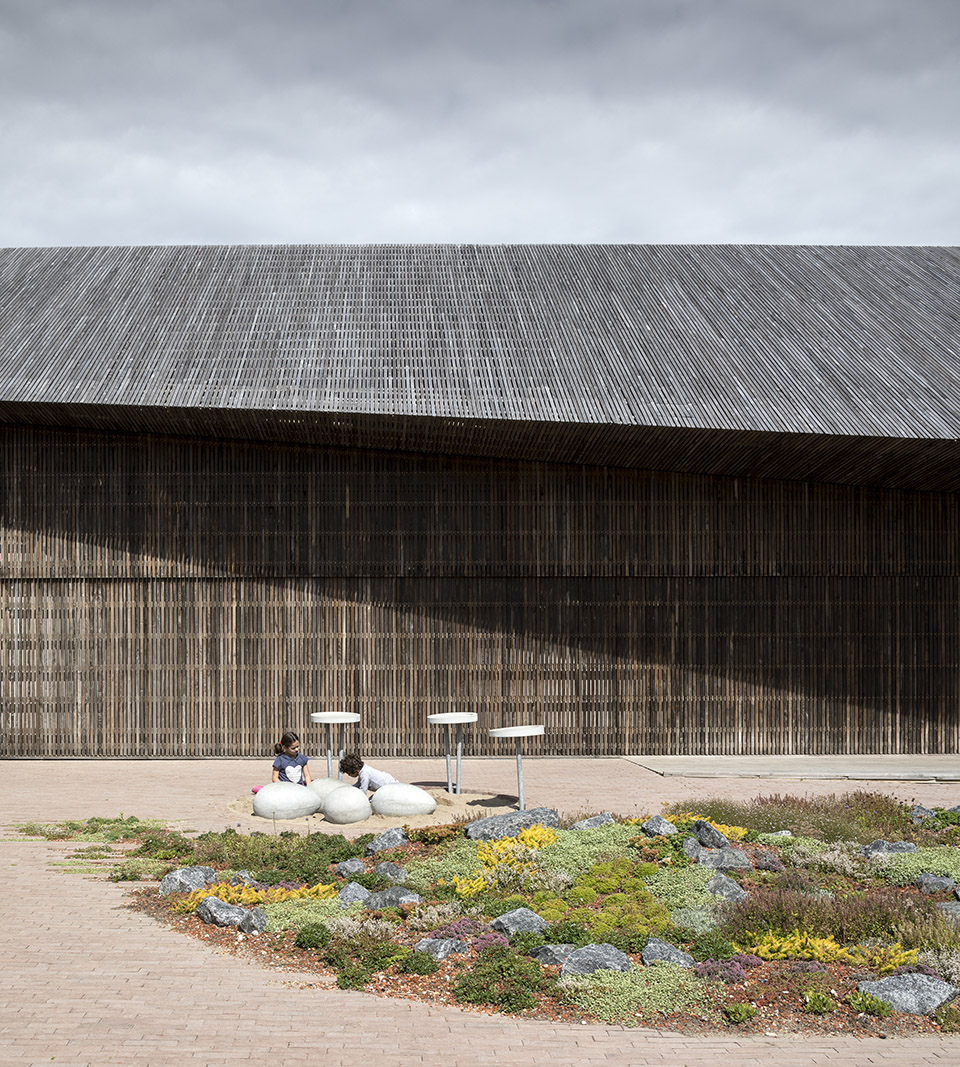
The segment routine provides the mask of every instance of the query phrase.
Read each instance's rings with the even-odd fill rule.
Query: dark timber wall
[[[283,727],[300,728],[310,753],[319,748],[309,712],[353,709],[363,716],[358,745],[370,755],[435,754],[440,738],[424,721],[430,711],[475,710],[481,717],[469,750],[496,754],[484,729],[517,721],[546,722],[542,753],[581,755],[627,753],[955,752],[960,740],[960,509],[955,495],[544,464],[8,427],[2,430],[0,493],[0,754],[97,756],[267,755]]]

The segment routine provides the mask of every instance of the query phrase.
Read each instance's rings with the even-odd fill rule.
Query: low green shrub
[[[572,944],[577,947],[588,944],[593,940],[589,929],[585,926],[575,922],[561,921],[550,924],[543,932],[544,943],[563,944]]]
[[[954,1002],[940,1007],[934,1014],[934,1020],[939,1026],[942,1033],[960,1033],[960,1007]]]
[[[415,952],[410,953],[399,962],[396,970],[400,973],[422,975],[432,975],[439,969],[439,962],[425,952]]]
[[[524,931],[513,934],[509,939],[510,948],[522,955],[529,955],[538,948],[547,943],[548,943],[543,934],[530,931]]]
[[[539,963],[506,948],[493,948],[480,954],[470,969],[461,974],[454,984],[453,991],[455,999],[462,1003],[490,1004],[510,1013],[534,1008],[537,1002],[534,993],[546,988],[546,981]]]
[[[455,838],[444,844],[438,854],[421,860],[411,861],[407,866],[407,877],[404,886],[420,893],[429,890],[439,882],[445,883],[452,896],[453,892],[452,884],[454,877],[469,878],[477,868],[476,842],[463,838]]]
[[[846,1003],[856,1011],[883,1018],[892,1015],[892,1009],[888,1003],[870,994],[859,992],[853,992],[846,997]]]
[[[751,1020],[757,1015],[758,1009],[753,1005],[742,1002],[734,1002],[724,1006],[723,1011],[724,1015],[728,1021],[735,1025],[738,1025]]]
[[[141,820],[134,816],[121,816],[116,817],[92,817],[85,820],[71,820],[50,824],[43,824],[32,822],[20,825],[16,829],[25,836],[45,838],[49,840],[70,840],[112,842],[136,840],[144,831],[159,830],[162,824],[154,820]]]
[[[349,908],[343,909],[336,897],[324,900],[308,899],[260,904],[267,917],[267,932],[280,932],[292,927],[299,929],[310,923],[324,923],[329,919],[347,916],[358,916],[363,912],[359,904],[352,904]]]
[[[323,950],[331,943],[331,934],[324,923],[309,923],[299,929],[294,940],[296,947],[309,950]]]
[[[704,961],[708,959],[721,960],[727,960],[736,953],[736,947],[719,930],[711,930],[695,937],[688,950],[695,960]]]
[[[870,861],[870,868],[876,877],[881,877],[892,884],[901,886],[913,884],[921,873],[931,873],[936,875],[947,876],[960,882],[960,848],[951,845],[936,847],[919,847],[914,853],[882,854]]]
[[[744,801],[722,798],[686,800],[670,805],[666,812],[681,812],[694,810],[715,822],[752,828],[762,834],[787,829],[798,835],[816,838],[824,842],[855,841],[864,844],[876,839],[914,840],[918,835],[918,830],[911,821],[908,806],[890,795],[857,790],[837,796],[803,797],[776,794]]]
[[[608,823],[588,832],[578,831],[558,831],[558,841],[539,850],[537,862],[546,871],[564,871],[572,873],[589,870],[596,863],[614,861],[624,853],[627,844],[637,831],[636,826],[617,823]]]
[[[171,861],[146,857],[132,856],[110,867],[107,876],[110,881],[146,881],[159,880],[177,865]]]
[[[643,1013],[667,1014],[701,1010],[707,1004],[707,986],[687,969],[674,964],[660,963],[647,967],[633,967],[627,972],[601,970],[589,975],[560,979],[558,989],[562,999],[605,1022],[635,1027]]]
[[[655,874],[646,879],[647,890],[670,910],[682,908],[716,908],[716,898],[706,890],[707,883],[716,875],[716,871],[694,865],[685,869],[662,868]]]
[[[836,1008],[836,1004],[830,995],[819,991],[812,991],[803,995],[802,1010],[808,1013],[824,1015],[832,1011]]]

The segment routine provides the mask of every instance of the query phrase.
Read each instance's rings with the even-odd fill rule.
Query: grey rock
[[[414,947],[414,951],[424,953],[439,961],[444,959],[453,954],[465,952],[468,947],[466,942],[456,939],[427,939],[420,940]]]
[[[682,847],[684,852],[692,861],[696,862],[703,849],[695,837],[686,837],[682,843]]]
[[[421,897],[416,893],[399,885],[395,885],[388,888],[371,894],[362,902],[364,908],[374,910],[393,907],[399,907],[410,904],[421,903]]]
[[[641,824],[640,829],[649,836],[672,836],[679,832],[675,825],[662,816],[656,814]]]
[[[346,907],[353,903],[357,903],[364,904],[371,895],[370,891],[358,883],[354,882],[349,882],[338,892],[337,897],[339,902],[342,907]]]
[[[202,899],[196,910],[196,915],[202,922],[223,927],[236,927],[242,922],[246,914],[246,909],[221,900],[214,896],[207,896]]]
[[[774,872],[780,872],[784,870],[784,864],[774,853],[758,852],[755,856],[753,861],[755,869]]]
[[[602,813],[580,821],[570,826],[568,830],[590,830],[615,822],[611,813]]]
[[[960,901],[952,901],[950,902],[941,902],[936,905],[943,913],[947,919],[960,926]]]
[[[591,974],[599,970],[629,971],[631,967],[630,959],[623,953],[607,943],[588,944],[572,951],[565,959],[561,968],[561,977],[576,975]]]
[[[914,843],[908,842],[888,842],[881,839],[877,839],[867,845],[863,846],[860,850],[864,856],[871,857],[883,854],[900,854],[916,852],[917,847]]]
[[[948,892],[956,890],[956,882],[952,879],[948,877],[937,876],[931,873],[923,873],[916,879],[915,883],[922,893],[933,894],[941,892]]]
[[[394,827],[385,831],[368,843],[364,851],[364,856],[373,856],[378,852],[387,849],[396,847],[407,842],[408,838],[402,827]]]
[[[770,832],[767,836],[774,837],[780,837],[784,838],[789,837],[793,837],[794,835],[792,831],[786,829]]]
[[[172,893],[188,893],[203,888],[215,879],[215,873],[212,868],[205,866],[193,866],[177,869],[168,873],[160,882],[159,891],[160,896]]]
[[[497,840],[506,837],[514,836],[522,830],[538,824],[553,828],[560,828],[560,817],[555,809],[545,808],[536,808],[514,813],[510,812],[473,821],[465,826],[465,836],[472,840]]]
[[[542,918],[530,909],[521,907],[506,913],[492,920],[490,925],[499,932],[509,936],[519,932],[530,932],[541,933],[549,924]]]
[[[232,886],[244,886],[255,885],[256,881],[248,870],[244,869],[236,873],[230,880],[229,884]]]
[[[373,873],[395,884],[399,885],[406,881],[407,876],[407,872],[405,868],[395,863],[389,862],[381,862],[374,867]]]
[[[528,954],[544,966],[561,966],[574,950],[573,944],[544,944]]]
[[[752,868],[752,863],[743,851],[729,847],[718,849],[702,849],[697,857],[697,864],[712,869],[721,870],[747,869]]]
[[[265,912],[262,908],[256,907],[247,911],[238,926],[238,930],[245,934],[258,935],[266,929],[267,923],[267,917]]]
[[[953,807],[945,809],[943,809],[947,811],[953,813],[960,813],[960,805],[958,805]]]
[[[931,1014],[944,1004],[952,1000],[960,993],[960,989],[938,978],[923,974],[910,973],[881,979],[876,981],[864,981],[857,984],[858,991],[872,995],[888,1004],[896,1012],[921,1015]]]
[[[354,874],[360,874],[365,873],[366,867],[361,859],[354,857],[338,863],[335,870],[338,877],[344,878]]]
[[[729,841],[725,836],[704,820],[697,820],[692,827],[692,834],[703,847],[711,849],[723,849],[729,847]]]
[[[936,812],[921,805],[915,805],[910,810],[909,815],[913,823],[918,825],[928,818],[935,817]]]
[[[688,929],[697,935],[707,932],[716,928],[718,924],[718,918],[714,909],[705,907],[701,908],[692,907],[676,909],[670,913],[671,920],[676,926]],[[736,883],[729,879],[724,879],[739,889]],[[719,875],[714,877],[726,877]]]
[[[718,873],[707,883],[706,890],[712,894],[730,902],[737,902],[750,896],[738,883],[722,874]]]
[[[675,964],[685,968],[692,968],[695,962],[693,956],[681,950],[672,944],[656,938],[650,937],[641,953],[642,960],[645,967],[657,962],[665,962]]]

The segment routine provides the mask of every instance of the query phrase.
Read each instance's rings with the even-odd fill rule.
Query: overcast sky
[[[312,242],[718,242],[960,244],[960,0],[0,0],[0,245]]]

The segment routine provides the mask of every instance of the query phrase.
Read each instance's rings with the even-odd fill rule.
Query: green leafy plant
[[[803,995],[802,1010],[809,1013],[816,1014],[827,1014],[836,1008],[836,1004],[832,998],[828,994],[818,991],[811,991]]]
[[[563,999],[605,1022],[636,1026],[643,1012],[666,1014],[702,1010],[707,1004],[707,985],[686,969],[675,964],[660,963],[647,967],[634,967],[626,972],[600,970],[591,975],[560,979],[558,990]]]
[[[758,1009],[753,1005],[743,1002],[733,1002],[724,1006],[723,1011],[724,1015],[729,1022],[735,1025],[739,1025],[751,1020],[757,1015]]]
[[[955,1002],[941,1006],[935,1013],[934,1019],[943,1033],[960,1033],[960,1007]]]
[[[430,975],[436,973],[439,969],[439,962],[425,952],[418,952],[414,951],[402,959],[397,966],[398,973],[421,975]]]
[[[846,1003],[856,1011],[883,1018],[892,1015],[892,1008],[888,1003],[870,994],[859,992],[853,992],[846,997]]]
[[[331,943],[331,934],[324,923],[310,923],[300,928],[296,935],[294,943],[298,948],[317,951],[325,949]]]
[[[711,930],[695,937],[691,943],[688,951],[697,961],[703,961],[708,959],[721,960],[728,959],[735,954],[736,950],[732,942],[717,930]]]
[[[519,955],[508,948],[493,948],[480,954],[471,968],[462,974],[456,981],[453,988],[454,998],[463,1003],[492,1004],[507,1012],[516,1012],[534,1008],[537,1002],[534,993],[545,988],[545,981],[541,967],[537,962]]]

